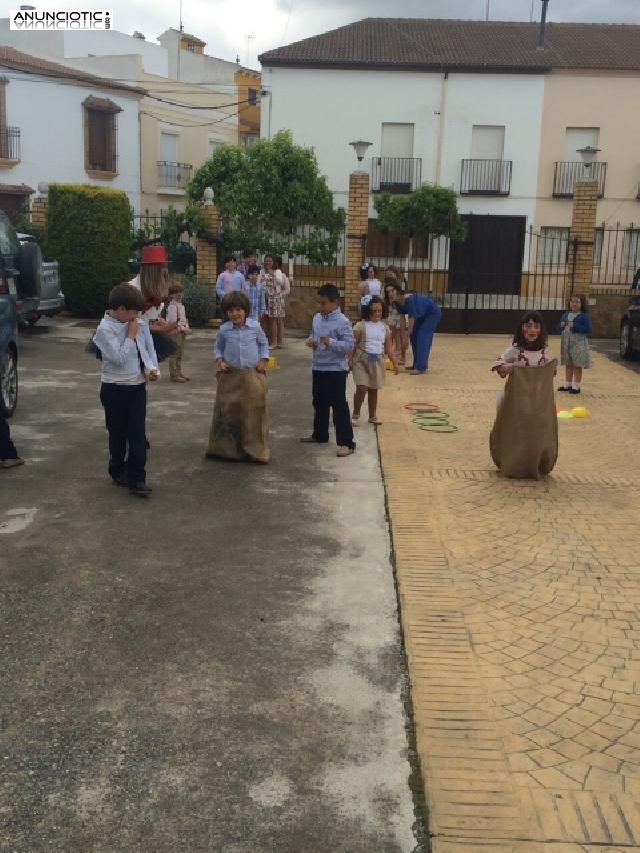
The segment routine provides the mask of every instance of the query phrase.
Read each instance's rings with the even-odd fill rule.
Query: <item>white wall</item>
[[[12,47],[17,50],[54,61],[60,61],[64,55],[64,31],[47,31],[9,30],[9,18],[0,18],[0,44]]]
[[[271,93],[262,100],[261,135],[268,138],[281,129],[291,129],[295,142],[315,148],[321,173],[325,175],[338,205],[346,207],[348,174],[356,168],[355,156],[348,143],[360,139],[373,143],[362,164],[370,173],[372,157],[380,156],[382,122],[409,122],[415,125],[414,156],[422,158],[422,181],[435,181],[438,170],[438,137],[442,131],[440,184],[459,190],[461,160],[471,156],[471,133],[473,124],[501,124],[506,126],[504,158],[514,160],[510,198],[461,197],[458,205],[462,212],[517,214],[532,217],[534,212],[544,86],[543,76],[450,74],[445,85],[442,74],[400,72],[265,68],[263,72],[263,89]],[[446,84],[446,98],[443,102],[443,88]]]
[[[6,91],[8,125],[20,128],[20,162],[14,167],[3,172],[3,181],[15,184],[24,183],[36,189],[39,182],[77,182],[125,190],[134,209],[139,210],[140,193],[138,101],[133,98],[122,97],[118,93],[85,86],[61,85],[53,81],[41,82],[13,70]],[[91,96],[108,98],[123,108],[117,116],[117,137],[118,177],[106,181],[89,178],[84,169],[84,134],[82,101]]]
[[[64,31],[64,58],[85,57],[91,55],[98,56],[141,55],[144,72],[166,77],[169,73],[168,53],[161,45],[143,40],[134,38],[130,35],[113,30],[107,31]]]

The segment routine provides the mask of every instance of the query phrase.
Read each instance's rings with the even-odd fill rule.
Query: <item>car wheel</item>
[[[14,411],[17,405],[18,395],[18,383],[17,360],[16,355],[11,349],[7,349],[4,354],[0,363],[0,403],[5,417],[10,418]]]
[[[32,326],[36,324],[40,318],[40,315],[36,316],[34,316],[27,318],[27,321],[30,326]]]
[[[624,322],[621,327],[619,342],[619,350],[621,358],[626,359],[631,359],[634,353],[631,338],[631,327],[628,322]]]

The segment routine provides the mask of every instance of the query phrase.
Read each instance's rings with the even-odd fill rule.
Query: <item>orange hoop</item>
[[[405,404],[404,409],[411,412],[425,412],[427,413],[431,412],[435,413],[440,411],[440,407],[435,404],[424,402],[426,403],[413,402],[415,403],[411,403]]]

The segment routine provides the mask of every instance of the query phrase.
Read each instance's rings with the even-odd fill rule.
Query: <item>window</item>
[[[256,134],[244,133],[240,133],[240,144],[245,147],[250,147],[256,144],[259,140],[259,136]]]
[[[117,168],[117,113],[121,111],[121,107],[107,99],[89,97],[84,102],[85,152],[85,171],[104,173],[115,175]]]
[[[196,52],[196,47],[195,43],[191,42],[187,42],[187,51],[190,52]]]
[[[622,257],[623,265],[629,268],[636,269],[640,264],[640,229],[632,228],[625,230],[623,241],[622,252]]]
[[[257,90],[254,88],[248,88],[247,100],[249,105],[254,106],[257,104]]]
[[[538,239],[537,258],[537,263],[541,265],[565,264],[567,260],[570,229],[567,227],[541,227]]]
[[[222,141],[213,139],[209,139],[208,144],[208,160],[221,148],[224,143]]]
[[[413,158],[414,134],[414,124],[392,123],[382,123],[381,146],[381,156],[384,158]]]
[[[599,128],[595,128],[567,127],[565,133],[565,157],[567,162],[582,162],[580,153],[578,153],[579,149],[587,147],[598,148],[599,132]]]
[[[502,160],[504,151],[505,126],[498,126],[473,125],[472,130],[471,155],[471,159],[482,160]]]

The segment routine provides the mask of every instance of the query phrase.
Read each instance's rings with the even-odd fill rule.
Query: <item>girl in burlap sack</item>
[[[539,478],[549,473],[554,468],[558,452],[558,430],[553,385],[557,361],[550,356],[543,318],[536,312],[528,312],[521,319],[511,345],[490,368],[507,381],[505,391],[499,394],[496,417],[490,436],[490,450],[493,461],[504,476],[515,478]]]
[[[266,376],[269,354],[268,342],[260,324],[249,317],[250,305],[248,296],[243,292],[233,292],[223,296],[222,307],[230,319],[221,326],[216,340],[215,353],[217,368],[217,391],[209,440],[206,456],[231,460],[249,460],[264,463],[269,462],[268,427],[266,400],[267,388]]]
[[[355,346],[350,357],[350,363],[356,388],[353,405],[352,422],[353,426],[359,426],[360,411],[366,396],[368,404],[369,423],[376,425],[381,423],[377,416],[378,390],[384,386],[386,374],[385,353],[392,362],[395,374],[399,372],[395,354],[391,341],[391,333],[389,328],[383,321],[385,307],[381,297],[366,295],[361,298],[361,319],[354,327]]]

